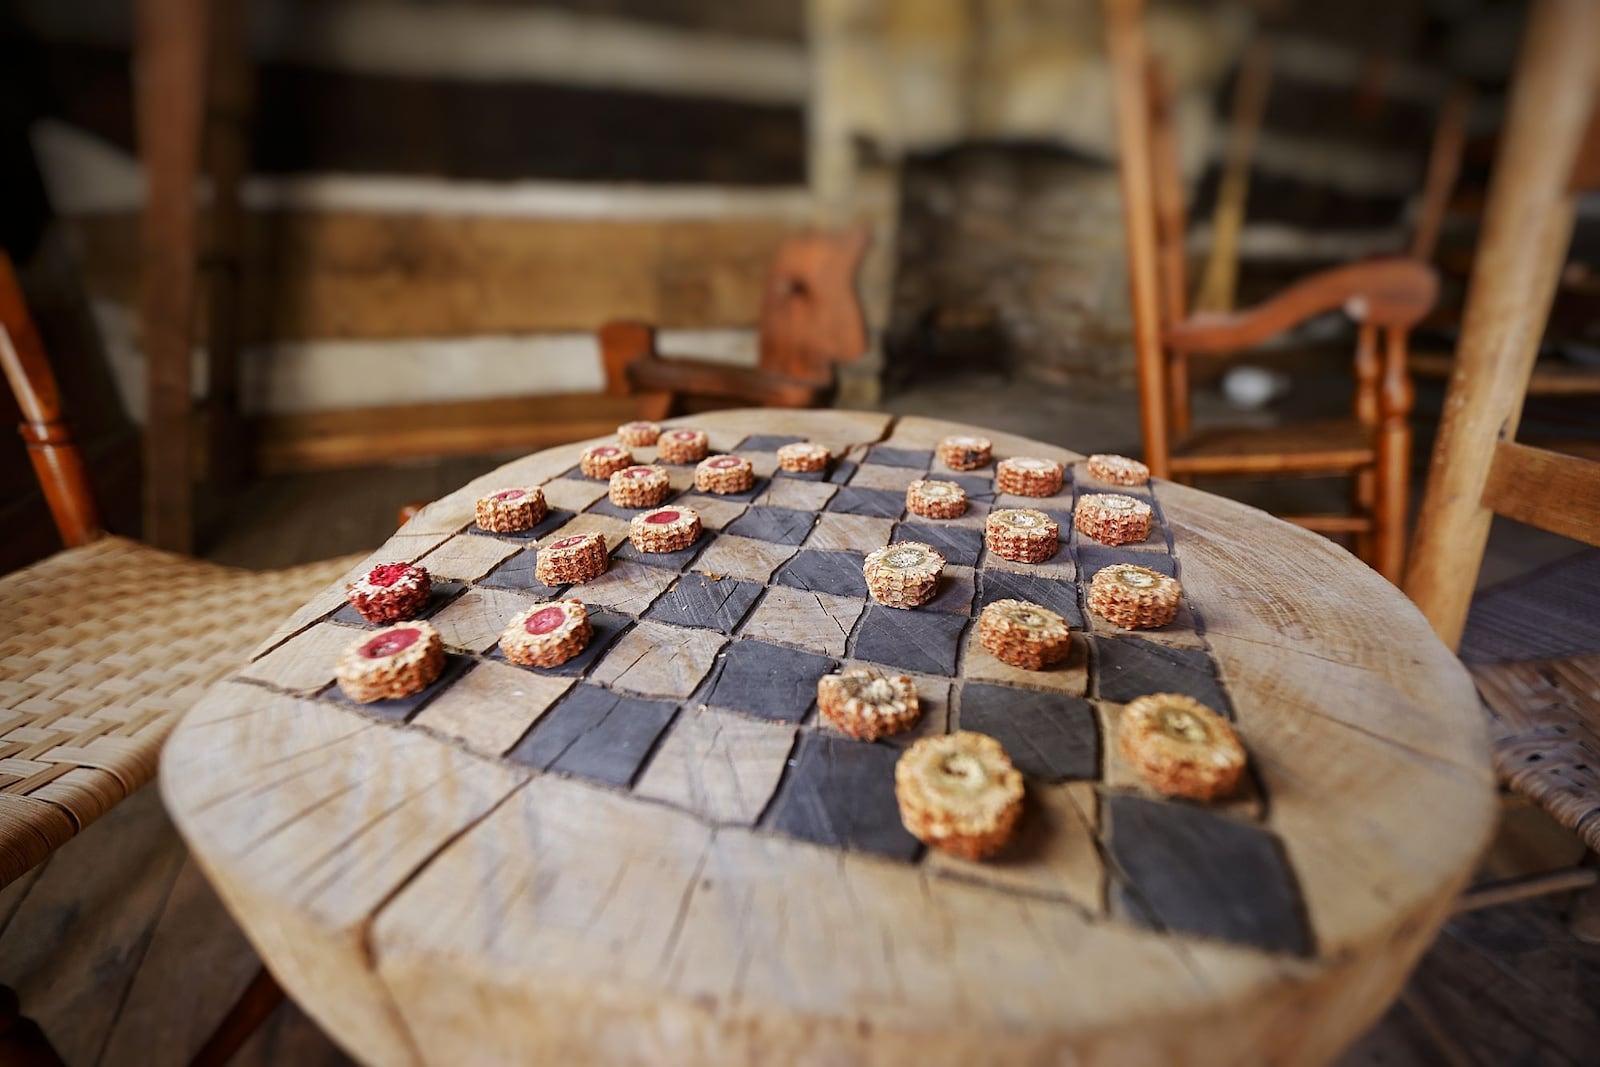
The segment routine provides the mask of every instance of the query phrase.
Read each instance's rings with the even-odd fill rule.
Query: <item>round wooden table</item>
[[[1467,675],[1397,590],[1333,544],[1235,503],[1162,481],[1150,487],[1160,521],[1146,544],[1115,549],[1068,539],[1050,562],[1010,565],[981,551],[982,516],[996,500],[992,466],[963,475],[974,509],[948,524],[901,518],[905,484],[939,465],[930,449],[951,432],[985,433],[999,457],[1031,454],[1075,464],[1063,494],[1030,504],[1068,516],[1074,489],[1094,489],[1074,453],[949,422],[861,413],[762,411],[693,416],[714,449],[748,456],[760,477],[753,492],[729,499],[689,495],[708,531],[691,552],[645,560],[626,543],[626,517],[573,468],[584,442],[517,460],[427,507],[367,561],[420,560],[439,584],[430,615],[452,653],[445,678],[416,699],[356,707],[331,686],[336,655],[362,632],[335,585],[283,624],[243,671],[208,694],[169,741],[161,774],[166,800],[194,853],[285,989],[346,1049],[368,1063],[862,1063],[1284,1064],[1326,1062],[1381,1014],[1440,925],[1490,833],[1496,807],[1483,716]],[[1006,851],[982,864],[924,851],[898,824],[891,783],[898,742],[854,742],[815,722],[815,677],[854,661],[911,672],[928,710],[914,737],[961,726],[997,736],[1027,776],[1026,813]],[[1251,757],[1252,779],[1233,799],[1208,807],[1161,799],[1139,787],[1114,745],[1122,704],[1147,691],[1184,691],[1233,716]],[[510,666],[493,650],[506,619],[544,595],[531,566],[539,542],[593,529],[615,550],[608,574],[571,591],[591,606],[598,636],[584,656],[550,672]],[[1071,661],[1046,673],[1009,669],[967,639],[978,607],[1004,595],[1041,601],[1083,625]],[[1127,557],[1179,575],[1187,604],[1172,626],[1130,635],[1081,612],[1081,586],[1095,568]],[[937,600],[916,612],[871,606],[859,584],[861,554],[904,538],[933,541],[951,561]],[[473,528],[474,499],[498,487],[540,484],[554,513],[532,536],[490,536]],[[799,436],[827,444],[841,460],[825,477],[777,476],[775,448]],[[675,467],[674,485],[691,488],[692,467]]]

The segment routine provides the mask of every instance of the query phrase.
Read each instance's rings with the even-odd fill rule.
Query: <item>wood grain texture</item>
[[[686,706],[663,734],[633,796],[473,755],[428,729],[397,729],[328,704],[237,682],[215,691],[179,729],[168,749],[165,794],[197,856],[285,986],[347,1047],[369,1062],[660,1062],[663,1055],[696,1063],[959,1063],[1070,1059],[1090,1067],[1143,1063],[1324,1063],[1383,1011],[1469,873],[1495,816],[1485,732],[1467,676],[1393,587],[1323,540],[1238,505],[1163,482],[1156,486],[1185,585],[1271,803],[1257,825],[1280,840],[1302,890],[1311,954],[1272,952],[1153,931],[1100,911],[1128,873],[1098,866],[1102,783],[1029,787],[1035,829],[1056,824],[1067,837],[1019,838],[1020,856],[975,869],[888,859],[877,837],[845,850],[775,836],[756,810],[791,727],[744,717],[727,737],[727,721]],[[793,431],[915,448],[972,428],[928,420],[822,412],[729,412],[694,419],[717,439]],[[493,483],[564,471],[582,444],[513,463],[425,509],[412,523],[444,523]],[[1078,457],[1026,439],[988,432],[999,454]],[[283,657],[268,670],[299,678]],[[1093,750],[1077,766],[1098,774]]]
[[[1484,501],[1498,514],[1592,545],[1600,545],[1600,460],[1563,454],[1503,440],[1496,445],[1484,490]]]

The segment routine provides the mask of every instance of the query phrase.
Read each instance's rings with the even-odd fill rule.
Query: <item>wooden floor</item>
[[[0,982],[17,990],[26,1013],[41,1024],[69,1067],[184,1064],[256,973],[259,962],[194,865],[162,810],[155,790],[149,787],[118,807],[18,883],[0,891]],[[1460,918],[1449,925],[1417,972],[1408,993],[1459,1047],[1453,1055],[1430,1040],[1417,1015],[1401,1004],[1339,1061],[1342,1067],[1478,1067],[1600,1064],[1600,946],[1579,945],[1562,926],[1559,897]],[[398,505],[440,495],[499,463],[489,458],[364,472],[342,472],[265,480],[237,505],[210,557],[231,564],[264,569],[374,547],[388,534]],[[969,391],[952,409],[935,393],[897,399],[896,410],[961,410],[968,420],[1078,447],[1133,447],[1137,428],[1109,405],[1089,397],[1042,406],[1017,404],[1000,392],[977,402]],[[285,1002],[250,1040],[235,1062],[253,1067],[316,1067],[349,1062],[297,1007]],[[1494,876],[1562,863],[1575,851],[1572,839],[1535,810],[1513,811],[1486,868]],[[1514,527],[1496,532],[1490,564],[1497,576],[1540,562],[1565,546],[1534,540]]]

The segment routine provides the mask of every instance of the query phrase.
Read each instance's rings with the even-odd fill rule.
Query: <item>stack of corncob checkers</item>
[[[999,740],[982,733],[959,730],[928,736],[905,748],[894,768],[894,790],[903,827],[924,844],[972,861],[1001,854],[1024,814],[1024,780]],[[724,497],[751,492],[758,474],[745,456],[712,453],[706,432],[637,421],[618,428],[617,441],[585,449],[577,466],[584,478],[605,481],[610,505],[631,511],[627,539],[638,553],[672,555],[694,547],[703,535],[701,514],[675,496],[666,464],[693,465],[694,492]],[[406,697],[434,685],[446,667],[440,634],[422,617],[430,600],[430,575],[420,565],[379,564],[346,588],[349,604],[369,623],[385,627],[348,645],[337,661],[338,684],[349,699],[362,703]],[[1189,696],[1158,692],[1127,704],[1116,739],[1123,756],[1148,787],[1167,795],[1211,802],[1233,794],[1246,769],[1245,751],[1227,719]],[[541,601],[507,619],[497,647],[507,661],[524,666],[552,669],[581,655],[596,635],[581,588],[605,574],[612,563],[605,535],[587,531],[540,542],[534,573],[539,583],[568,590],[560,598]],[[914,679],[887,669],[852,667],[819,677],[815,699],[821,720],[849,738],[869,742],[916,729],[923,713]],[[1061,671],[1073,656],[1075,635],[1067,617],[1031,600],[1000,597],[983,606],[973,634],[981,649],[1011,668],[1031,672]],[[1118,455],[1093,455],[1083,466],[1092,481],[1130,492],[1079,492],[1070,521],[1080,537],[1102,546],[1141,544],[1151,537],[1153,514],[1145,465]],[[1084,597],[1088,610],[1116,627],[1137,630],[1167,627],[1179,614],[1182,590],[1176,577],[1129,562],[1112,562],[1095,570]],[[951,581],[940,548],[921,540],[899,540],[865,554],[860,573],[872,602],[910,613],[926,608]],[[1025,456],[995,457],[993,443],[982,436],[958,435],[939,441],[936,456],[953,472],[975,472],[993,466],[996,492],[1014,497],[1049,498],[1061,493],[1067,470],[1056,460]],[[983,546],[996,557],[1028,568],[1045,564],[1060,551],[1061,523],[1039,507],[997,506],[983,520]],[[501,534],[534,530],[551,511],[540,487],[500,487],[476,500],[476,526]],[[931,473],[908,484],[905,511],[935,524],[959,521],[969,510],[967,487]],[[800,440],[776,449],[779,470],[811,475],[828,470],[836,458],[820,443]],[[656,462],[638,462],[632,450],[653,448]]]

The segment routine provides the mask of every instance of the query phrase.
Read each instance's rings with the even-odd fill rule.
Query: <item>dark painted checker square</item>
[[[1072,550],[1077,563],[1080,580],[1087,581],[1102,568],[1115,564],[1130,563],[1173,577],[1178,577],[1177,561],[1171,556],[1161,551],[1143,551],[1079,542]]]
[[[942,575],[936,595],[920,607],[918,611],[946,613],[968,616],[972,613],[975,594],[975,585],[973,576],[970,572],[952,573],[948,570]]]
[[[549,598],[557,595],[568,586],[549,587],[539,582],[536,577],[537,551],[531,547],[508,558],[477,584],[497,588],[527,591],[537,596]]]
[[[978,574],[979,589],[978,604],[979,608],[1000,599],[1014,599],[1037,604],[1061,615],[1072,627],[1083,629],[1084,622],[1076,583],[1065,579],[1053,579],[1038,575],[1023,574],[995,569],[985,569]]]
[[[776,506],[754,506],[748,509],[725,528],[726,533],[787,545],[799,545],[804,541],[816,520],[816,513]]]
[[[993,503],[998,492],[994,479],[980,475],[960,474],[952,474],[941,471],[929,476],[935,480],[951,481],[961,486],[965,491],[970,501],[981,503]]]
[[[888,518],[898,518],[904,512],[905,496],[904,491],[870,489],[847,485],[841,487],[826,505],[826,510],[831,511]]]
[[[808,441],[808,437],[792,435],[752,435],[747,437],[737,445],[736,451],[776,452],[780,448],[786,445]]]
[[[894,666],[906,671],[936,675],[955,674],[962,632],[969,620],[966,616],[893,608],[872,604],[858,625],[852,655],[856,658]]]
[[[800,722],[815,703],[817,680],[837,667],[836,661],[829,657],[752,640],[736,641],[721,655],[699,702],[774,721]]]
[[[514,664],[510,665],[532,672],[563,677],[578,677],[587,671],[632,622],[627,616],[589,606],[587,613],[593,632],[590,642],[577,656],[553,668],[545,668]],[[487,658],[509,663],[497,643],[488,654]]]
[[[623,696],[592,685],[579,684],[540,718],[531,731],[506,754],[509,759],[544,770],[552,770],[616,786],[629,786],[678,709],[676,703]]]
[[[930,450],[907,449],[884,444],[877,444],[870,448],[867,458],[868,462],[889,466],[909,468],[925,471],[931,467],[934,453]]]
[[[1310,956],[1315,950],[1296,878],[1276,838],[1265,830],[1195,806],[1115,794],[1104,799],[1107,843],[1117,870],[1132,884],[1113,881],[1113,907],[1132,921],[1148,927],[1220,939],[1273,952]]]
[[[616,518],[626,521],[630,520],[636,515],[652,509],[650,507],[630,508],[622,507],[612,503],[608,495],[601,497],[586,509],[588,513],[594,513]],[[674,499],[673,495],[669,494],[667,501]]]
[[[717,535],[715,531],[702,528],[701,534],[693,544],[686,548],[666,553],[655,553],[643,551],[629,539],[624,539],[612,553],[613,560],[628,560],[652,567],[678,571],[687,567]]]
[[[988,734],[1000,742],[1018,769],[1035,778],[1053,782],[1071,779],[1094,779],[1099,776],[1100,744],[1096,718],[1088,701],[1063,695],[1011,687],[968,682],[960,688],[959,729]]]
[[[430,582],[430,598],[423,611],[413,616],[414,619],[427,619],[438,612],[467,588],[466,584],[455,582]],[[332,621],[373,629],[393,624],[391,623],[371,623],[365,620],[348,601],[329,617]]]
[[[648,608],[644,618],[680,626],[713,629],[729,635],[765,589],[761,584],[726,577],[714,579],[702,573],[689,573],[684,575]]]
[[[770,478],[763,476],[756,476],[750,489],[734,493],[703,493],[692,488],[679,498],[684,503],[693,507],[696,497],[702,497],[748,503],[767,490],[770,483]]]
[[[835,459],[825,470],[804,472],[777,469],[772,477],[841,484],[848,482],[859,466],[853,461]]]
[[[1230,718],[1231,707],[1210,655],[1201,649],[1176,648],[1132,637],[1101,637],[1092,639],[1096,654],[1098,693],[1101,699],[1121,703],[1152,693],[1176,693],[1189,696]]]
[[[774,577],[778,583],[803,590],[865,599],[868,595],[863,569],[864,555],[851,552],[802,550],[783,565]]]
[[[765,825],[778,832],[815,843],[857,850],[911,862],[921,854],[921,845],[902,825],[894,792],[894,768],[900,752],[891,746],[870,744],[820,732],[806,731],[801,737],[792,766],[781,786]]]
[[[336,683],[320,694],[332,702],[395,722],[406,722],[474,665],[473,657],[448,652],[440,677],[422,691],[403,698],[385,699],[362,704],[350,699]]]
[[[562,509],[550,509],[544,519],[529,529],[510,532],[499,532],[483,529],[474,522],[465,528],[465,532],[479,534],[502,539],[529,542],[535,541],[554,531],[575,517],[575,512]]]
[[[984,544],[984,532],[978,528],[905,522],[898,525],[893,533],[893,541],[916,541],[929,544],[943,555],[948,563],[974,568],[978,563]]]

